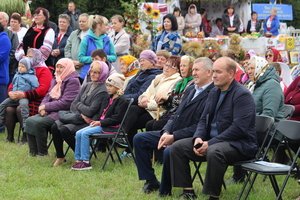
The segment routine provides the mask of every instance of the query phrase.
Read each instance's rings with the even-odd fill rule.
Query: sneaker
[[[132,153],[129,153],[125,151],[123,151],[121,155],[120,156],[120,157],[122,160],[126,158],[132,158]]]
[[[76,169],[77,167],[77,165],[81,165],[82,163],[82,161],[77,161],[79,162],[75,162],[72,166],[71,169],[74,170]],[[74,169],[74,168],[75,168],[75,169]]]
[[[89,170],[93,168],[92,167],[90,163],[82,162],[78,163],[80,164],[74,166],[74,168],[72,165],[72,170],[81,171],[85,170]]]

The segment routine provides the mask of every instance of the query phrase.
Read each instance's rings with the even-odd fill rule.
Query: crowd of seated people
[[[74,164],[70,167],[74,170],[89,170],[93,168],[90,161],[89,136],[110,128],[118,128],[124,116],[130,98],[134,99],[123,127],[129,138],[129,143],[133,148],[133,153],[125,149],[121,157],[125,159],[134,153],[139,179],[146,181],[142,189],[146,194],[159,190],[159,196],[172,196],[172,187],[183,188],[182,199],[196,199],[197,195],[193,189],[189,164],[190,160],[207,162],[203,191],[211,200],[220,198],[223,178],[228,166],[240,161],[251,159],[257,151],[261,138],[257,138],[255,131],[255,115],[271,116],[277,123],[284,118],[284,104],[293,105],[295,110],[290,120],[300,120],[299,75],[293,78],[290,68],[282,62],[279,51],[273,48],[267,49],[264,57],[257,56],[255,51],[248,51],[243,61],[228,52],[214,52],[208,57],[195,58],[182,53],[182,35],[187,31],[197,31],[204,30],[206,36],[228,35],[240,32],[240,19],[233,6],[228,6],[222,17],[218,18],[212,27],[205,9],[201,9],[199,15],[196,4],[189,5],[187,16],[183,17],[179,8],[175,8],[173,14],[164,15],[162,22],[162,31],[153,37],[152,45],[137,56],[130,55],[130,37],[124,28],[125,19],[120,15],[114,15],[110,20],[113,30],[109,30],[107,17],[99,15],[90,16],[77,10],[74,2],[70,2],[68,11],[58,16],[58,26],[54,31],[49,24],[49,11],[41,6],[34,11],[34,23],[27,29],[22,29],[18,14],[12,14],[9,29],[7,24],[0,23],[0,119],[0,132],[6,127],[7,141],[13,143],[16,125],[19,121],[22,134],[21,142],[28,145],[28,151],[31,156],[48,156],[48,134],[52,135],[56,157],[52,165],[58,167],[66,163],[64,141],[74,153]],[[264,28],[267,36],[274,36],[278,34],[276,10],[273,9],[271,16],[267,18]],[[161,182],[157,180],[151,160],[152,152],[157,150],[156,155],[163,166]],[[257,20],[257,13],[253,12],[247,26],[247,32],[256,32],[261,30],[261,22]],[[245,172],[234,166],[233,182],[242,182],[245,177]],[[15,43],[10,39],[10,34],[15,34],[19,39],[19,45],[13,51]],[[12,53],[18,65],[14,67],[9,66]],[[31,79],[23,84],[20,79],[27,76]],[[299,143],[293,143],[293,150],[297,149]],[[0,11],[0,16],[7,16]]]

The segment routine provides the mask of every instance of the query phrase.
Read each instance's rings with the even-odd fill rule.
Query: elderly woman
[[[159,75],[157,75],[148,88],[143,94],[139,96],[138,101],[138,105],[133,105],[129,110],[127,120],[125,124],[124,128],[129,135],[129,141],[132,143],[133,136],[136,134],[138,129],[144,128],[147,122],[153,119],[157,119],[162,116],[162,115],[166,110],[162,105],[168,97],[174,86],[181,79],[180,75],[179,70],[180,57],[176,56],[171,56],[168,61],[166,65],[164,66],[163,73]]]
[[[124,19],[121,15],[113,15],[115,16],[111,17],[111,22],[113,31],[109,34],[109,36],[113,42],[117,56],[117,58],[120,58],[122,56],[129,54],[130,42],[130,38],[129,36],[124,29],[125,20]],[[114,63],[115,70],[116,69],[119,73],[120,71],[120,63],[118,61]]]
[[[51,63],[53,67],[54,67],[58,60],[65,57],[64,51],[67,41],[67,40],[70,35],[72,31],[72,29],[70,26],[70,17],[66,14],[60,14],[58,18],[58,28],[59,29],[55,30],[55,40],[51,54]]]
[[[271,15],[266,18],[264,25],[264,32],[267,37],[276,36],[280,33],[279,32],[280,24],[279,19],[277,15],[277,10],[276,8],[272,8],[271,13]]]
[[[39,7],[35,10],[34,15],[34,21],[32,25],[28,30],[20,43],[20,44],[15,53],[16,59],[19,60],[24,56],[26,55],[29,48],[35,48],[40,50],[42,54],[42,56],[44,62],[45,60],[48,67],[50,63],[49,63],[48,59],[52,50],[52,47],[54,43],[55,35],[54,31],[53,29],[49,27],[49,11],[44,8]]]
[[[166,14],[163,18],[162,32],[161,32],[156,35],[152,44],[152,49],[155,53],[156,52],[160,50],[165,50],[169,52],[173,55],[177,55],[181,52],[182,44],[181,38],[177,31],[178,30],[178,26],[177,21],[175,16],[171,14]]]
[[[68,110],[72,102],[75,98],[80,88],[80,83],[78,78],[78,74],[75,70],[74,64],[71,59],[66,58],[62,58],[56,63],[55,77],[52,81],[51,86],[46,96],[45,96],[38,109],[38,114],[28,118],[26,122],[25,132],[27,133],[29,149],[30,155],[34,156],[38,155],[43,156],[48,154],[47,143],[47,139],[48,131],[56,120],[58,119],[58,111],[63,110]]]
[[[80,72],[80,68],[82,67],[82,64],[80,64],[78,57],[79,48],[81,40],[86,36],[89,28],[88,19],[89,19],[89,15],[85,13],[84,13],[79,16],[79,29],[73,31],[68,38],[64,50],[65,57],[68,58],[72,59],[74,64],[77,71]]]
[[[105,85],[105,81],[107,78],[109,72],[108,67],[105,62],[99,61],[95,61],[91,63],[91,68],[89,72],[91,81],[83,85],[79,93],[71,104],[70,111],[62,111],[59,113],[60,117],[51,127],[51,132],[53,136],[53,142],[56,150],[56,154],[57,158],[52,166],[58,166],[64,163],[65,159],[63,148],[63,142],[65,141],[70,147],[75,152],[75,135],[76,131],[89,125],[92,120],[97,120],[107,104],[108,95],[106,91]]]
[[[240,24],[241,22],[238,15],[236,13],[235,15],[235,10],[233,6],[231,6],[231,5],[227,7],[226,11],[222,17],[222,19],[224,30],[223,34],[226,35],[234,33],[238,33],[239,31]]]
[[[106,33],[107,29],[106,18],[102,16],[98,15],[95,15],[91,20],[91,27],[88,31],[87,36],[83,38],[80,44],[79,49],[78,58],[79,56],[79,62],[84,64],[81,69],[80,74],[80,79],[83,80],[89,70],[92,59],[91,55],[94,50],[99,49],[103,49],[107,56],[109,62],[113,62],[116,61],[116,55],[114,46],[112,42]]]
[[[123,89],[125,89],[128,83],[131,79],[132,78],[138,73],[140,67],[139,64],[138,59],[133,56],[129,55],[125,55],[121,57],[120,58],[120,70],[123,75],[124,75],[125,79],[123,87]]]
[[[38,113],[38,107],[40,104],[42,99],[48,91],[52,80],[52,75],[45,63],[41,51],[37,49],[32,48],[28,50],[27,56],[30,58],[31,65],[38,79],[39,85],[38,87],[32,90],[26,92],[20,91],[10,91],[8,94],[11,99],[20,100],[18,99],[27,98],[29,101],[29,106],[30,116],[34,115]],[[7,128],[7,141],[14,141],[14,132],[15,126],[18,121],[23,125],[22,118],[20,112],[20,107],[7,107],[6,109],[5,124]],[[23,133],[22,142],[27,142],[27,137],[25,133]],[[12,89],[12,85],[10,85],[8,89]]]
[[[166,113],[165,113],[158,119],[154,119],[147,122],[146,126],[146,130],[148,131],[161,130],[167,122],[172,114],[175,113],[175,112],[181,101],[182,96],[184,93],[187,87],[191,85],[193,83],[192,70],[194,59],[193,57],[184,55],[186,56],[181,56],[180,67],[180,72],[182,79],[176,83],[175,87],[174,87],[172,92],[168,97],[167,99],[164,99],[164,102],[162,106],[166,109]]]
[[[284,117],[283,113],[284,105],[284,98],[283,93],[280,86],[280,79],[275,69],[272,65],[269,65],[267,61],[263,57],[254,56],[249,60],[249,64],[247,68],[247,71],[249,78],[251,81],[248,85],[248,87],[252,93],[256,104],[256,111],[258,115],[263,115],[267,116],[272,117],[277,121],[278,121]]]
[[[157,69],[156,67],[157,61],[157,57],[155,53],[153,51],[149,50],[144,50],[140,55],[139,59],[140,65],[140,69],[138,73],[128,82],[127,86],[124,91],[124,97],[128,99],[133,98],[134,100],[134,104],[137,104],[138,100],[138,97],[148,88],[155,76],[161,73],[161,70]]]

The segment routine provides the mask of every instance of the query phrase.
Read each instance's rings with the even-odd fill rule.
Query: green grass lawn
[[[55,154],[53,146],[49,149],[49,156],[43,157],[29,157],[27,145],[14,144],[5,142],[6,134],[0,133],[0,199],[44,200],[70,199],[108,199],[139,199],[137,200],[159,199],[157,192],[146,196],[142,191],[143,182],[138,180],[136,168],[132,159],[125,159],[124,165],[115,164],[110,161],[104,171],[100,170],[105,154],[103,153],[98,153],[98,159],[93,158],[92,163],[93,169],[89,171],[72,171],[70,168],[74,160],[72,150],[68,154],[66,163],[60,167],[53,168],[52,164],[55,158]],[[262,183],[262,178],[259,177],[251,194],[249,199],[274,199],[273,190],[268,180]],[[283,195],[284,199],[296,199],[300,194],[300,188],[295,179],[291,178]],[[242,185],[228,185],[227,190],[222,192],[221,198],[231,200],[237,197]],[[199,199],[207,199],[207,197],[201,194],[201,187],[200,182],[197,178],[194,185]],[[177,199],[182,190],[176,188],[173,192],[173,198],[164,198],[167,199]],[[160,179],[161,165],[156,165],[155,169]],[[232,173],[232,168],[229,168],[225,179],[228,179]],[[202,166],[202,174],[204,174],[205,166]]]

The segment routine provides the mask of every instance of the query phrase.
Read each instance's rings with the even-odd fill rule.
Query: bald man
[[[227,57],[221,57],[214,62],[213,67],[213,73],[212,77],[215,87],[209,94],[206,105],[200,119],[193,137],[180,140],[170,147],[170,162],[172,183],[174,187],[183,187],[183,198],[188,199],[195,199],[196,195],[193,190],[189,163],[190,160],[197,161],[206,161],[207,165],[206,174],[202,192],[208,195],[211,200],[219,199],[224,175],[228,166],[237,162],[250,159],[257,153],[257,142],[255,128],[255,104],[251,93],[234,79],[236,71],[236,62]]]

